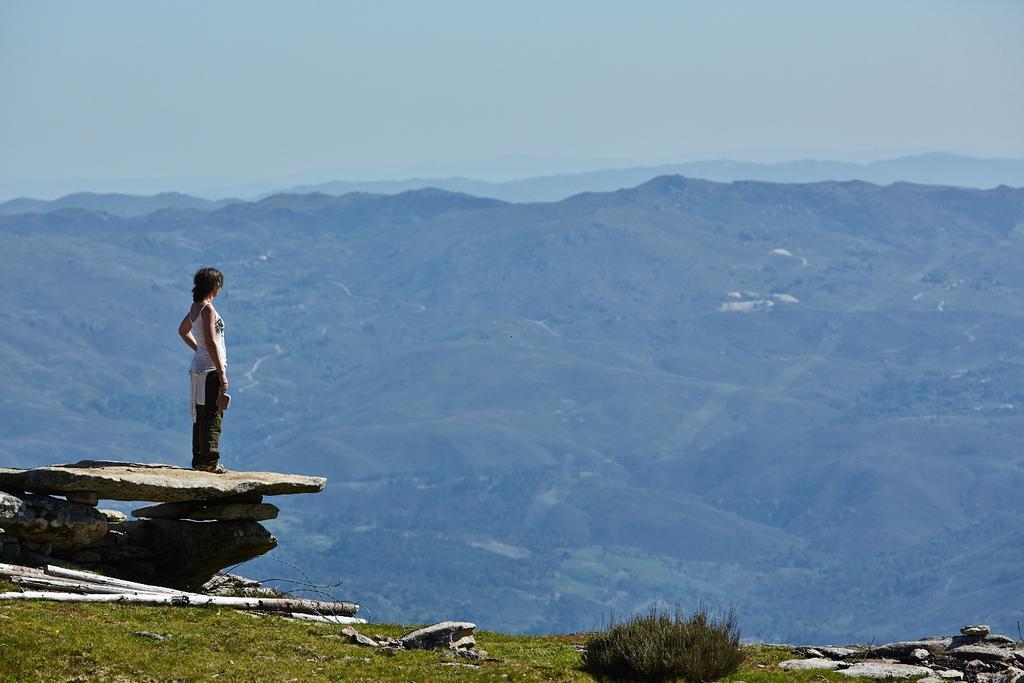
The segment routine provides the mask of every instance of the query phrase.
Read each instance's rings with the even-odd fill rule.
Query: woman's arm
[[[216,342],[215,322],[217,315],[212,305],[208,305],[202,311],[201,315],[207,352],[220,376],[221,386],[221,392],[226,391],[228,386],[228,380],[225,367],[218,348]]]
[[[197,343],[191,331],[192,326],[192,322],[189,314],[186,314],[179,326],[178,332],[183,341],[193,350],[197,350]]]

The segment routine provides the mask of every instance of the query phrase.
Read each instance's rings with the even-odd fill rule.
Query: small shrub
[[[734,612],[730,610],[715,619],[702,608],[688,618],[678,610],[671,616],[653,606],[647,614],[635,615],[626,622],[611,624],[608,630],[591,636],[586,642],[583,657],[584,669],[596,677],[620,680],[665,681],[681,679],[691,683],[713,681],[737,671],[744,657],[739,645],[739,633]]]

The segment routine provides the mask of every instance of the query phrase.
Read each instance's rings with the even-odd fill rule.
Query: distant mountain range
[[[630,168],[528,178],[503,182],[493,182],[457,177],[372,181],[341,181],[289,186],[263,193],[261,197],[282,193],[300,194],[315,193],[338,195],[354,192],[393,194],[419,189],[434,188],[515,202],[540,202],[557,201],[582,192],[606,192],[639,185],[657,176],[674,175],[724,182],[753,180],[782,183],[859,180],[884,185],[901,182],[981,188],[993,188],[999,186],[1024,187],[1024,159],[985,159],[956,155],[935,153],[861,164],[842,162],[806,160],[767,164],[722,160]],[[210,211],[241,201],[237,199],[210,200],[174,192],[145,196],[125,194],[100,194],[84,192],[65,196],[53,201],[20,198],[0,203],[0,214],[37,213],[73,208],[103,211],[119,216],[137,216],[168,208],[191,208]]]
[[[241,200],[224,199],[220,200],[210,200],[175,192],[167,192],[149,196],[111,193],[103,194],[81,192],[68,195],[52,201],[24,198],[14,199],[0,204],[0,215],[8,215],[30,213],[44,213],[66,209],[81,209],[104,212],[123,217],[141,216],[165,209],[192,209],[211,211]]]
[[[597,171],[577,174],[548,176],[495,183],[465,178],[440,178],[371,182],[339,181],[288,188],[289,192],[320,192],[335,194],[357,191],[391,194],[426,187],[432,187],[515,202],[556,201],[584,192],[607,192],[638,185],[658,176],[673,175],[723,182],[752,180],[781,183],[860,180],[882,185],[901,182],[982,188],[1002,186],[1024,187],[1024,159],[983,159],[947,154],[927,154],[864,164],[808,160],[766,164],[723,160]]]
[[[18,467],[93,457],[188,463],[190,445],[185,376],[190,352],[176,336],[196,267],[217,264],[228,278],[218,306],[226,322],[233,401],[223,429],[226,466],[327,475],[327,491],[308,500],[281,502],[279,558],[292,562],[319,583],[344,582],[333,592],[364,605],[370,619],[411,622],[463,617],[490,629],[543,632],[589,629],[660,599],[686,607],[736,605],[745,635],[784,642],[865,642],[945,632],[976,621],[1010,633],[1024,616],[1024,529],[1018,508],[1024,468],[1024,188],[970,189],[909,184],[716,182],[665,175],[628,189],[578,194],[557,202],[514,203],[433,189],[386,195],[285,194],[216,208],[168,208],[132,218],[82,209],[0,216],[0,370],[0,462]],[[238,570],[264,579],[288,569],[266,558]]]

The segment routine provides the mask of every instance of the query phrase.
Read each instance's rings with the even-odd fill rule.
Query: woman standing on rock
[[[224,337],[224,322],[212,304],[223,286],[223,274],[213,267],[202,267],[194,275],[193,304],[179,326],[179,335],[187,345],[195,351],[190,370],[190,401],[193,423],[192,468],[220,474],[226,471],[219,462],[219,444],[223,413],[231,399],[226,393],[228,386]]]

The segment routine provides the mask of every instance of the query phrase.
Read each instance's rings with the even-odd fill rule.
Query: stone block
[[[140,508],[132,511],[132,515],[138,518],[189,519],[199,521],[262,521],[276,518],[279,510],[276,506],[264,503],[207,503],[203,501],[188,501],[186,502],[166,503]]]
[[[454,644],[474,633],[475,624],[468,622],[445,621],[413,631],[402,636],[399,640],[402,646],[407,649],[447,649],[452,648]]]
[[[0,523],[12,534],[21,539],[52,544],[53,548],[60,550],[73,551],[94,543],[107,532],[107,519],[92,507],[42,495],[24,494],[20,497],[0,491]]]

